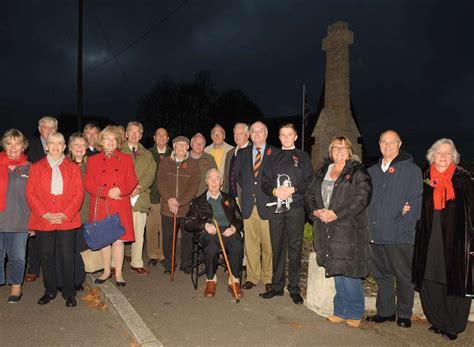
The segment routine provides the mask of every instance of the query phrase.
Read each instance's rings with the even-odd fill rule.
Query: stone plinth
[[[325,273],[324,268],[318,266],[316,262],[316,253],[312,252],[309,257],[308,272],[307,295],[305,302],[306,306],[320,315],[324,317],[333,314],[333,300],[335,293],[335,287],[333,278],[325,278]]]

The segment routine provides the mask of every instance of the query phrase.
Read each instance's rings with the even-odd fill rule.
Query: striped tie
[[[259,169],[261,165],[261,151],[260,153],[261,148],[260,147],[256,147],[257,152],[255,158],[254,167],[253,172],[254,170],[254,176],[257,177],[259,173]]]

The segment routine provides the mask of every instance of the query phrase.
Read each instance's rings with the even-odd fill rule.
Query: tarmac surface
[[[375,324],[364,322],[358,330],[342,324],[332,324],[303,305],[295,305],[288,294],[268,300],[261,299],[258,294],[264,291],[263,284],[244,292],[244,297],[237,304],[227,291],[227,275],[219,268],[216,298],[208,299],[203,296],[205,277],[200,278],[197,291],[193,286],[189,275],[177,271],[172,283],[161,266],[151,267],[149,276],[141,276],[133,272],[126,263],[125,279],[128,284],[118,290],[111,279],[100,286],[106,298],[108,310],[100,311],[89,307],[80,298],[82,294],[78,294],[78,307],[66,308],[60,295],[48,305],[42,306],[36,304],[43,291],[41,278],[34,283],[25,283],[21,302],[17,304],[7,304],[8,286],[0,287],[0,346],[139,346],[243,346],[359,346],[428,346],[439,345],[474,346],[474,324],[469,322],[466,330],[457,340],[452,342],[428,331],[428,322],[414,322],[411,329],[400,328],[394,323]],[[92,286],[93,276],[87,279]]]

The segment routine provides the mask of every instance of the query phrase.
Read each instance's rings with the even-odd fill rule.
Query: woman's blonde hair
[[[106,136],[106,135],[111,134],[114,136],[117,142],[117,147],[119,147],[121,143],[121,135],[117,126],[113,125],[109,125],[107,126],[101,130],[98,137],[98,145],[100,149],[103,149],[103,141]]]
[[[353,154],[353,150],[351,141],[345,136],[334,136],[331,140],[329,146],[328,145],[328,150],[329,160],[334,161],[332,154],[332,149],[336,143],[342,143],[342,145],[346,146],[348,150],[348,159],[352,159]]]
[[[6,145],[8,141],[12,139],[17,140],[22,143],[23,151],[27,149],[29,144],[27,139],[23,134],[22,132],[14,128],[13,128],[4,132],[2,139],[2,146],[4,150],[6,149]]]

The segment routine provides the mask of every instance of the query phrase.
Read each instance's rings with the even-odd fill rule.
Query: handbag
[[[103,262],[102,255],[100,251],[85,250],[86,251],[84,251],[80,253],[84,264],[84,268],[85,272],[89,273],[93,273],[103,269],[104,267]]]
[[[102,185],[99,189],[96,199],[96,203],[94,209],[94,213],[92,222],[84,224],[84,238],[88,247],[92,250],[97,250],[110,245],[121,237],[125,232],[125,228],[121,225],[118,213],[110,215],[108,201],[109,200],[105,199],[106,211],[107,216],[101,220],[97,220],[97,211]]]

